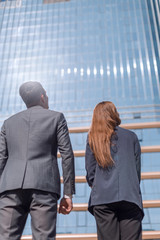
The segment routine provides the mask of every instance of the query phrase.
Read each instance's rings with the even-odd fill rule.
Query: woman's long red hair
[[[114,162],[111,156],[110,148],[111,142],[111,137],[114,132],[115,127],[119,125],[121,122],[119,115],[115,106],[112,102],[108,101],[104,101],[97,104],[94,110],[92,119],[92,123],[89,132],[89,144],[93,152],[98,163],[101,167],[106,168],[110,166],[113,166]]]

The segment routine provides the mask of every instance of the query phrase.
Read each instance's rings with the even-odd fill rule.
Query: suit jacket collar
[[[39,105],[37,105],[27,108],[28,110],[31,109],[45,109],[43,107]]]

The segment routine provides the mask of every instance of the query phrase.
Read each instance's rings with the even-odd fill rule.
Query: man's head
[[[19,93],[25,103],[27,107],[27,108],[38,105],[42,106],[44,108],[48,109],[48,98],[46,94],[46,92],[42,86],[39,82],[33,82],[29,81],[31,82],[26,82],[21,85],[19,89]]]

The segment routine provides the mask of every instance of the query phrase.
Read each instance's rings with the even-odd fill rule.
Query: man
[[[57,201],[60,197],[60,180],[59,171],[57,163],[57,148],[60,151],[62,159],[62,165],[64,184],[64,195],[60,203],[59,212],[63,214],[69,214],[72,209],[72,196],[75,192],[75,182],[74,159],[67,126],[66,121],[62,113],[48,110],[48,98],[45,91],[40,83],[36,82],[27,82],[22,84],[19,91],[21,96],[28,109],[14,115],[5,121],[1,129],[0,142],[0,240],[20,240],[28,214],[29,212],[31,216],[31,220],[33,240],[54,240],[56,232]]]

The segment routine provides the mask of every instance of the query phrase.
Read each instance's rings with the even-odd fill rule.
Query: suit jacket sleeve
[[[87,136],[86,150],[85,155],[85,166],[87,174],[86,175],[86,179],[88,183],[89,186],[92,187],[95,175],[96,166],[97,162],[91,149],[89,145],[88,138]]]
[[[136,135],[135,146],[135,156],[136,168],[139,181],[140,183],[141,179],[141,149],[138,138],[137,137]]]
[[[7,147],[6,136],[5,125],[4,123],[1,129],[0,138],[0,179],[2,174],[2,173],[7,161],[8,157],[8,152]]]
[[[74,156],[70,140],[69,135],[67,124],[63,114],[61,114],[60,117],[58,124],[57,132],[58,148],[61,155],[62,161],[63,180],[64,182],[64,195],[70,195],[75,194],[75,175],[74,160]]]

